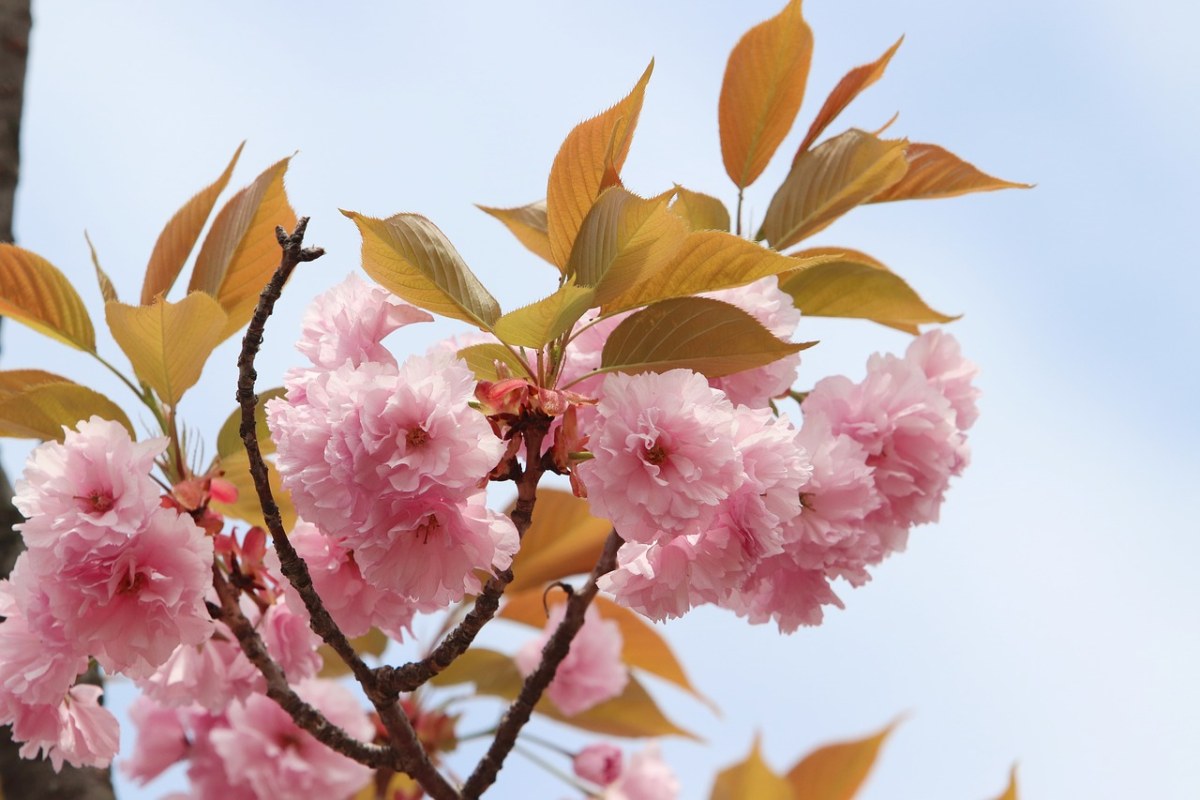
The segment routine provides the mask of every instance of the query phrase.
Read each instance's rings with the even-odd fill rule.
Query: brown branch
[[[528,722],[534,708],[554,676],[559,665],[568,654],[571,641],[583,625],[585,612],[596,594],[598,579],[615,568],[617,551],[623,542],[614,529],[606,541],[602,553],[584,586],[568,598],[564,618],[543,648],[541,661],[536,670],[527,677],[518,696],[507,710],[498,727],[494,740],[462,788],[463,800],[474,800],[482,795],[494,782],[507,756],[514,746],[521,728]]]

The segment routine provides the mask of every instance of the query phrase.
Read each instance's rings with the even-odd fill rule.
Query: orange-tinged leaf
[[[285,396],[286,390],[280,386],[259,393],[255,409],[256,433],[260,451],[264,456],[275,452],[275,446],[266,423],[265,406],[270,399]],[[217,438],[217,456],[224,457],[243,451],[244,445],[240,435],[241,411],[239,407],[229,415],[221,426]]]
[[[603,349],[601,372],[619,371],[628,373],[659,372],[680,368],[693,370],[712,378],[759,367],[811,346],[816,343],[792,343],[779,340],[749,314],[730,304],[706,298],[684,297],[658,302],[622,321],[609,337]]]
[[[216,298],[228,315],[222,339],[230,337],[249,321],[260,294],[279,264],[281,256],[275,230],[278,225],[291,232],[296,224],[296,216],[287,199],[284,184],[284,177],[291,157],[276,162],[226,203],[219,212],[200,249],[187,293],[201,290]]]
[[[248,457],[244,450],[220,458],[220,466],[224,473],[224,477],[238,489],[238,498],[234,503],[228,504],[212,501],[212,508],[222,515],[266,528],[264,517],[250,471]],[[272,491],[272,495],[279,508],[282,522],[285,529],[290,531],[296,523],[296,512],[290,500],[290,495],[283,489],[279,473],[271,462],[267,461],[268,481]]]
[[[793,163],[811,146],[830,123],[860,94],[882,76],[891,59],[905,38],[901,36],[881,57],[870,63],[853,68],[839,82],[831,92],[811,124],[809,129],[795,156]]]
[[[756,736],[752,749],[744,761],[726,768],[716,776],[709,800],[805,800],[806,796],[794,794],[790,785],[784,778],[776,774],[762,758],[759,737]]]
[[[198,381],[204,365],[212,351],[225,337],[223,332],[227,326],[227,315],[217,301],[204,292],[194,292],[175,304],[160,298],[152,306],[133,306],[114,301],[106,303],[106,317],[113,336],[130,361],[139,379],[148,384],[165,403],[175,406],[186,390]]]
[[[529,375],[529,369],[512,350],[499,343],[484,343],[459,349],[457,355],[465,361],[478,380],[498,381],[505,377],[516,377]],[[495,365],[497,361],[505,365],[509,370],[509,375],[501,375]]]
[[[569,576],[589,572],[597,560],[612,526],[611,522],[591,515],[587,501],[576,497],[568,491],[548,487],[539,489],[531,525],[522,538],[521,547],[513,561],[514,580],[509,584],[508,595],[528,589],[540,589],[547,583]]]
[[[555,157],[548,180],[546,204],[548,230],[552,262],[560,267],[566,265],[575,239],[584,218],[606,184],[612,184],[612,175],[619,173],[627,155],[643,102],[645,90],[654,65],[652,60],[636,85],[626,97],[604,112],[577,125],[567,136]]]
[[[494,332],[497,338],[510,345],[539,349],[572,327],[595,304],[595,290],[568,283],[560,287],[554,294],[501,316],[495,323]]]
[[[727,64],[719,100],[719,121],[722,156],[727,174],[740,189],[752,184],[763,171],[774,153],[791,128],[803,100],[812,56],[813,39],[811,30],[803,18],[801,0],[791,0],[779,14],[749,30],[734,47]]]
[[[101,295],[104,302],[119,300],[115,287],[107,273],[103,269],[99,261],[95,248],[85,230],[84,236],[89,248],[89,250]]]
[[[0,316],[9,317],[59,341],[86,352],[95,352],[95,335],[93,325],[82,300],[64,274],[39,255],[11,244],[3,243],[0,247]]]
[[[707,230],[688,234],[670,262],[643,281],[607,303],[603,310],[608,313],[644,305],[669,298],[682,297],[743,285],[764,277],[794,270],[826,259],[799,259],[784,255],[738,236],[721,231]]]
[[[912,333],[918,332],[916,326],[920,324],[952,321],[957,318],[934,310],[901,278],[872,257],[854,250],[834,248],[816,248],[796,253],[796,257],[834,259],[779,275],[779,288],[793,297],[793,302],[805,315],[867,319]]]
[[[613,602],[602,595],[597,595],[592,604],[604,619],[611,620],[619,626],[623,638],[622,660],[631,667],[638,668],[667,680],[707,703],[687,677],[683,667],[661,635],[638,614]],[[515,592],[510,587],[498,616],[541,629],[546,625],[546,613],[543,598],[550,607],[567,601],[564,592],[552,592],[546,595],[540,586]],[[589,571],[592,563],[585,568],[558,577]],[[600,547],[596,549],[593,565],[598,556]],[[542,502],[540,490],[538,504]]]
[[[356,223],[362,237],[362,260],[364,271],[377,282],[404,300],[434,313],[470,323],[489,331],[501,315],[498,303],[476,277],[442,231],[422,215],[403,213],[382,220],[347,211],[341,212]]]
[[[682,219],[669,211],[667,195],[649,199],[642,199],[616,186],[604,192],[586,216],[577,236],[566,270],[567,275],[580,286],[595,287],[595,305],[602,305],[663,268],[673,259],[687,233]]]
[[[1015,763],[1010,772],[1009,780],[1005,791],[995,800],[1018,800],[1017,769]]]
[[[356,653],[381,657],[386,649],[390,641],[387,635],[377,628],[372,627],[367,633],[349,640]],[[351,670],[330,646],[322,643],[317,649],[323,660],[323,665],[317,675],[323,678],[334,678],[349,674]]]
[[[170,291],[194,247],[210,215],[218,197],[227,185],[244,146],[244,141],[238,147],[229,163],[217,180],[197,193],[176,212],[163,229],[156,242],[148,263],[140,299],[141,305],[151,305],[158,294],[166,296]]]
[[[551,251],[547,223],[546,201],[542,200],[524,206],[512,208],[500,208],[477,205],[479,209],[502,222],[528,250],[553,265],[555,264]]]
[[[905,157],[906,142],[902,140],[883,140],[861,130],[852,129],[802,154],[771,200],[759,236],[768,240],[773,248],[781,250],[825,228],[839,217],[901,180],[908,167]]]
[[[975,192],[983,192],[1011,188],[1032,188],[1031,184],[1011,182],[990,176],[941,147],[936,145],[924,143],[909,143],[907,151],[908,170],[900,181],[871,198],[870,203],[914,199],[931,199],[952,197]]]
[[[877,758],[880,748],[897,723],[892,723],[878,732],[863,739],[832,744],[817,749],[799,761],[787,774],[787,780],[795,793],[797,800],[851,800],[857,793],[867,778]]]
[[[64,436],[63,426],[74,428],[78,422],[94,415],[118,422],[129,431],[131,438],[137,438],[133,428],[123,410],[104,395],[61,376],[39,370],[14,370],[0,372],[0,437],[4,437],[61,441]]]
[[[726,207],[718,198],[703,193],[692,191],[677,185],[675,201],[671,205],[672,211],[684,219],[691,231],[709,230],[730,231],[730,215]]]

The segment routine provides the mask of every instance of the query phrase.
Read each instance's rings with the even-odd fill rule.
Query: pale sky
[[[1189,506],[1200,479],[1200,425],[1195,414],[1200,335],[1194,304],[1200,285],[1191,238],[1199,177],[1200,54],[1192,43],[1200,12],[1182,2],[1016,1],[1002,4],[938,0],[812,0],[805,11],[817,39],[809,98],[780,156],[748,194],[748,212],[759,219],[820,99],[847,69],[878,57],[902,32],[907,38],[886,75],[839,122],[873,129],[900,110],[893,133],[943,145],[994,175],[1039,184],[1033,191],[871,207],[854,212],[813,241],[864,249],[906,277],[936,309],[966,315],[950,327],[982,371],[982,417],[972,433],[974,463],[952,489],[940,524],[914,531],[908,551],[888,561],[821,626],[786,637],[717,611],[701,610],[664,629],[697,685],[721,706],[721,718],[661,684],[652,686],[669,714],[708,743],[667,742],[665,752],[691,799],[706,797],[715,770],[742,757],[759,730],[768,759],[781,771],[818,742],[864,734],[905,713],[862,800],[991,798],[1016,760],[1027,799],[1200,797],[1198,632],[1200,531]],[[232,185],[241,187],[270,163],[297,150],[287,185],[296,212],[312,216],[309,240],[330,252],[291,283],[270,328],[259,370],[266,388],[300,357],[290,347],[303,306],[358,263],[358,235],[339,207],[379,216],[417,210],[440,226],[507,310],[551,291],[554,275],[472,204],[515,205],[541,198],[552,155],[571,126],[623,96],[653,55],[656,67],[624,177],[629,188],[650,195],[675,182],[734,201],[720,161],[715,108],[726,55],[742,31],[776,12],[784,2],[428,3],[57,2],[36,2],[17,211],[17,240],[63,268],[98,317],[99,302],[83,237],[85,227],[123,297],[133,297],[158,230],[184,200],[217,176],[240,141],[249,140]],[[865,323],[806,320],[800,335],[823,342],[804,356],[801,385],[837,371],[859,378],[869,352],[904,348],[905,336]],[[133,412],[121,388],[75,353],[14,324],[4,325],[2,366],[51,368],[108,392]],[[203,387],[184,403],[191,424],[211,437],[233,405],[233,344],[216,352]],[[494,794],[497,798],[567,797],[569,790],[515,755]],[[442,325],[407,328],[393,343],[401,357],[458,328]],[[4,441],[3,464],[17,474],[28,446]],[[122,785],[121,798],[160,797],[166,782],[140,792]]]

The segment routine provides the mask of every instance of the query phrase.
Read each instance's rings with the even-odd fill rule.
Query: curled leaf
[[[905,38],[901,36],[880,58],[868,64],[856,67],[849,71],[832,90],[814,119],[794,158],[793,163],[811,146],[830,123],[860,94],[882,76],[891,59]]]
[[[103,269],[99,261],[97,253],[93,244],[86,230],[84,236],[87,243],[102,298],[106,302],[119,300],[115,287],[107,273]]]
[[[542,200],[524,206],[512,208],[499,208],[476,205],[479,209],[502,222],[528,250],[553,265],[555,263],[551,253],[547,223],[546,201]]]

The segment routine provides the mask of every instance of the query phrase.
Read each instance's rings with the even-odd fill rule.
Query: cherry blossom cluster
[[[680,782],[663,759],[657,743],[652,743],[636,753],[626,762],[620,749],[610,744],[596,744],[588,746],[574,756],[572,767],[577,776],[598,788],[595,795],[605,800],[673,800],[679,796]]]

